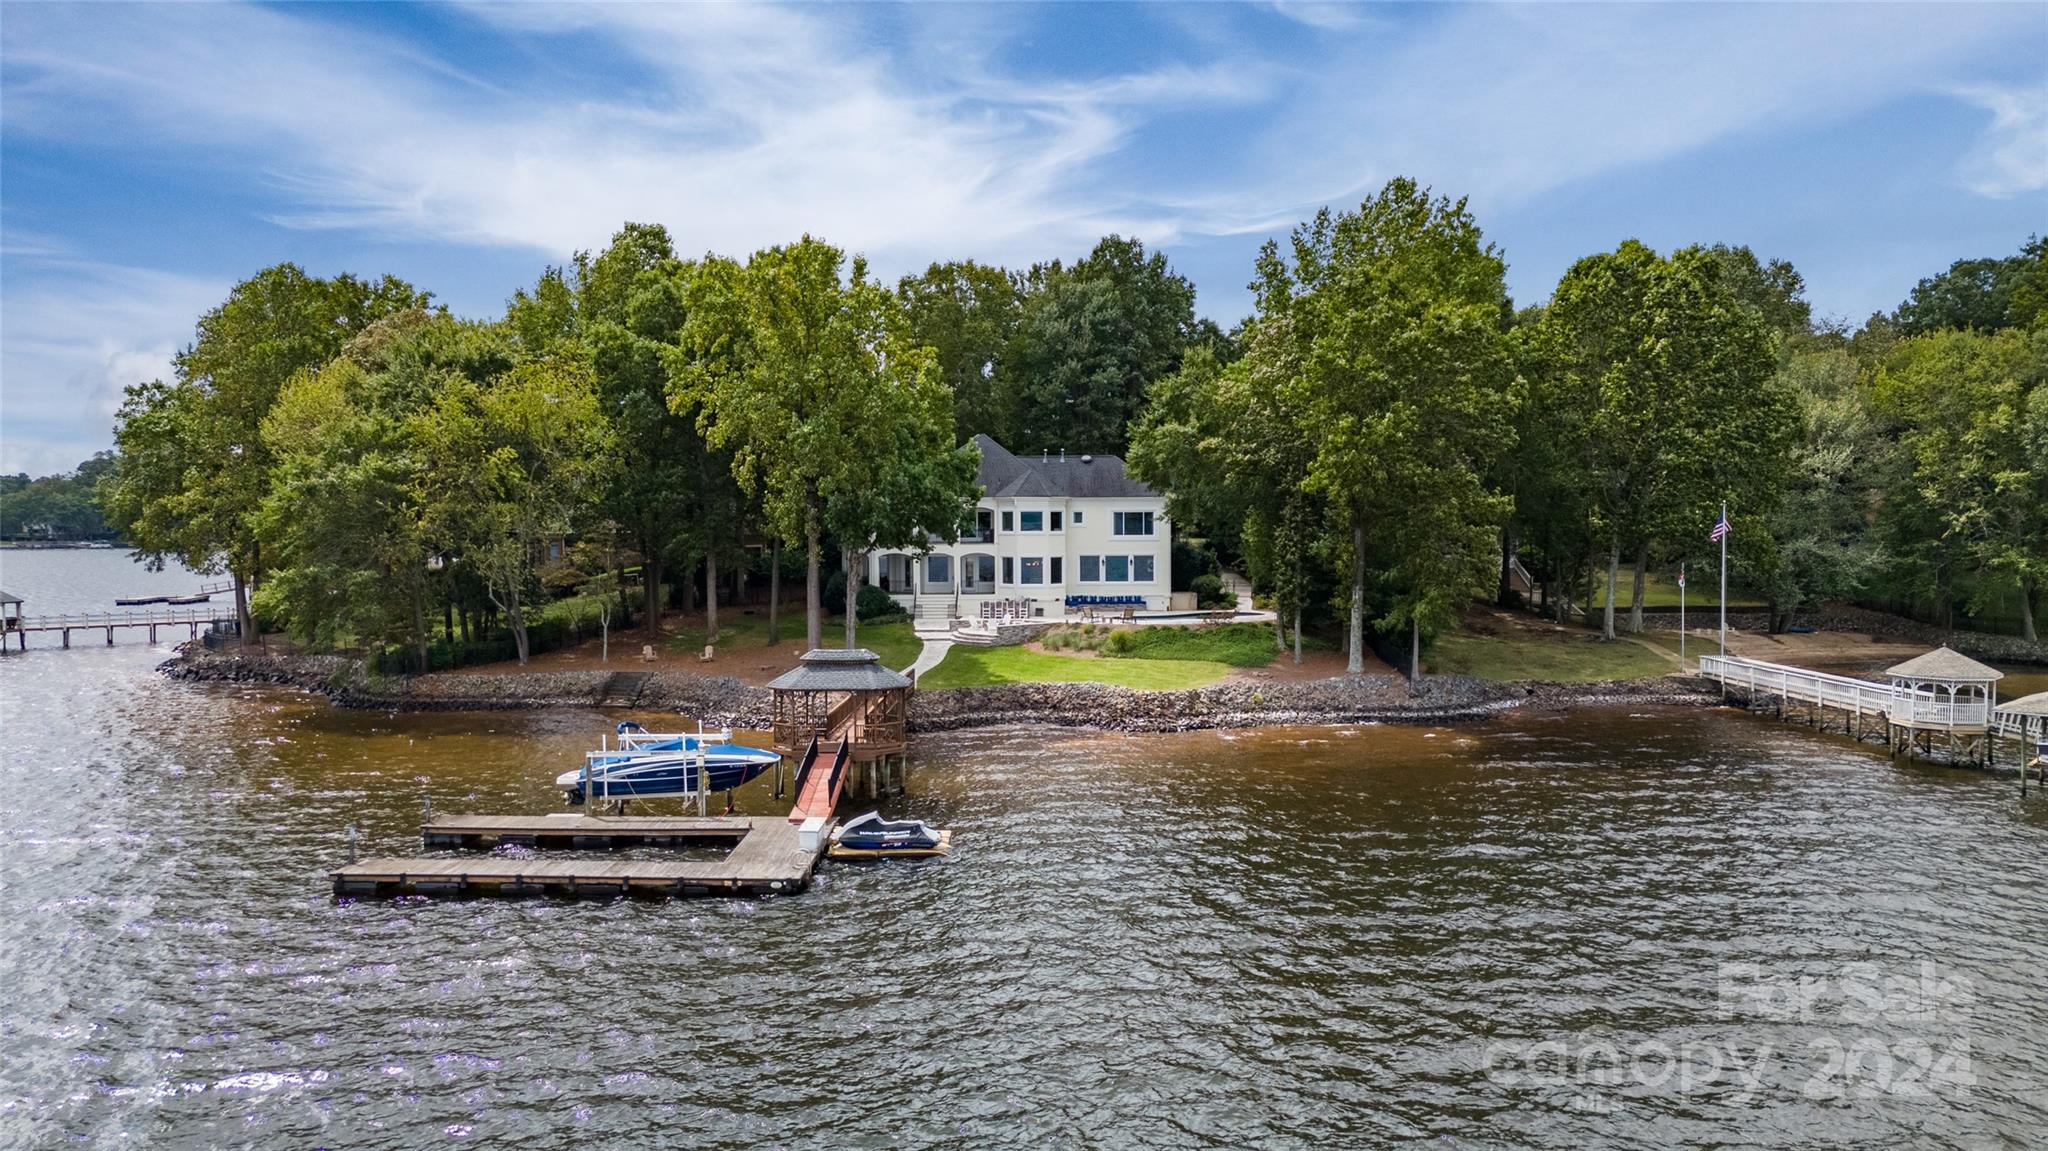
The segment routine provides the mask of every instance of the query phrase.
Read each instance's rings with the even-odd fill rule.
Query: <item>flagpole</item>
[[[1721,509],[1721,524],[1723,528],[1720,540],[1721,554],[1720,563],[1719,628],[1720,654],[1725,657],[1726,651],[1726,540],[1729,533],[1725,528],[1726,522],[1726,504],[1724,499]]]

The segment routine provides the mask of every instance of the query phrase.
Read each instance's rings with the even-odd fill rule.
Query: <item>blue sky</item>
[[[684,251],[741,254],[809,231],[864,254],[888,277],[960,256],[1014,265],[1081,254],[1105,231],[1140,235],[1198,284],[1200,310],[1227,325],[1245,313],[1252,253],[1324,204],[1349,205],[1397,173],[1470,200],[1484,230],[1504,249],[1517,302],[1540,302],[1572,260],[1635,236],[1659,248],[1722,240],[1795,261],[1820,313],[1860,319],[1959,257],[2008,254],[2048,223],[2048,5],[1769,5],[924,5],[905,7],[228,5],[88,6],[7,3],[0,15],[0,471],[55,472],[105,446],[122,385],[162,375],[198,316],[240,278],[273,262],[409,278],[465,315],[488,316],[547,264],[603,242],[626,219],[666,223]]]

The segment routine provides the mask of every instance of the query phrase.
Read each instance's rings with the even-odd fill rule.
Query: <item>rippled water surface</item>
[[[763,902],[334,902],[323,879],[355,821],[369,850],[413,852],[422,796],[444,811],[553,811],[549,781],[610,719],[585,713],[398,716],[341,712],[292,694],[170,684],[149,671],[167,652],[130,643],[0,660],[5,772],[0,772],[0,1146],[1042,1146],[2039,1146],[2048,1120],[2048,799],[2020,800],[2012,777],[1893,764],[1880,752],[1736,713],[1680,710],[1527,716],[1456,730],[1373,728],[1119,738],[1020,728],[922,739],[902,813],[956,829],[960,853],[948,861],[823,870],[811,893]],[[748,790],[742,808],[773,810],[765,789]]]

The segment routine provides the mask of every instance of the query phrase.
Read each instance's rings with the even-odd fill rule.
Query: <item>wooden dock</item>
[[[520,859],[494,856],[424,858],[382,857],[355,862],[329,872],[336,895],[514,896],[551,894],[604,898],[628,895],[667,897],[772,895],[796,893],[808,888],[828,840],[821,836],[816,850],[801,848],[796,831],[781,817],[439,816],[421,829],[427,843],[530,843],[536,846],[585,847],[718,842],[733,843],[731,853],[721,861],[697,862]]]

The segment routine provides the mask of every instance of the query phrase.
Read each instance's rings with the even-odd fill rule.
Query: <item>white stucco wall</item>
[[[1142,596],[1148,609],[1164,610],[1170,602],[1171,527],[1165,517],[1164,500],[1157,496],[1116,499],[983,499],[979,506],[993,513],[994,543],[967,540],[951,545],[933,545],[932,553],[951,557],[949,585],[932,584],[927,578],[928,567],[918,559],[917,585],[920,596],[957,596],[966,610],[989,598],[1026,598],[1045,603],[1048,615],[1058,614],[1069,595]],[[961,590],[961,565],[966,556],[986,553],[995,557],[997,585],[972,594]],[[1146,556],[1153,560],[1153,579],[1109,581],[1109,556],[1125,556],[1127,573],[1133,557]],[[1119,535],[1114,532],[1116,512],[1152,512],[1152,535]],[[1040,559],[1044,583],[1024,584],[1026,559]],[[880,583],[886,556],[871,555],[868,567],[869,582]],[[1097,557],[1097,580],[1082,580],[1083,556]],[[1023,513],[1040,513],[1041,531],[1024,531]],[[890,592],[908,598],[899,578],[890,580]],[[1051,558],[1060,558],[1060,580],[1051,580]],[[1053,512],[1060,512],[1060,530],[1051,529]],[[1003,560],[1010,560],[1010,580],[1004,581]],[[1009,512],[1011,528],[1004,531],[1003,515]]]

